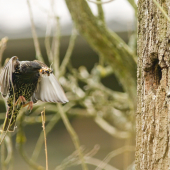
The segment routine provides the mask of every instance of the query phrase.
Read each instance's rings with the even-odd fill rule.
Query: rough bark
[[[158,169],[166,170],[170,168],[170,144],[169,139],[170,117],[170,98],[168,98],[168,91],[170,84],[170,54],[169,50],[170,44],[170,25],[164,17],[159,9],[157,8],[152,0],[138,0],[138,56],[139,57],[138,61],[137,82],[138,86],[137,89],[138,97],[137,101],[138,105],[137,107],[136,124],[136,170],[160,170]],[[162,6],[170,17],[170,0],[158,0],[159,4]]]
[[[72,17],[73,20],[78,30],[83,36],[95,51],[100,55],[106,58],[111,64],[114,70],[115,74],[120,81],[125,91],[126,91],[133,103],[136,103],[136,63],[134,59],[134,55],[129,48],[122,39],[113,32],[110,32],[105,26],[105,24],[99,20],[94,16],[85,0],[65,0]]]

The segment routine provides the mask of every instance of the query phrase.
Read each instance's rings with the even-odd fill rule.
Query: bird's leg
[[[25,97],[23,96],[19,96],[19,97],[16,102],[15,104],[17,105],[18,104],[25,103],[26,101]]]
[[[29,106],[27,108],[27,110],[31,111],[33,108],[33,102],[31,101],[23,105],[23,107]]]

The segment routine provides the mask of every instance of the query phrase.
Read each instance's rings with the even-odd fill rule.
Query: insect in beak
[[[42,74],[47,74],[48,76],[52,73],[54,72],[52,70],[48,68],[42,67],[43,68],[38,71]]]

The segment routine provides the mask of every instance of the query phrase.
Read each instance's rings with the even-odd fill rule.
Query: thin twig
[[[53,56],[54,72],[55,76],[59,77],[57,76],[59,76],[59,71],[60,55],[60,36],[61,38],[60,18],[55,14],[56,10],[55,12],[54,7],[55,4],[53,4],[57,1],[51,0],[51,8],[56,24],[55,30],[55,34],[53,38],[51,53],[52,53],[51,55]]]
[[[36,170],[43,170],[45,169],[41,166],[37,164],[32,160],[28,157],[23,147],[23,143],[22,142],[18,144],[20,146],[18,148],[21,155],[28,165],[32,168]]]
[[[53,56],[54,72],[57,77],[58,77],[59,73],[59,64],[60,60],[59,56],[60,58],[59,53],[60,55],[59,51],[60,53],[60,33],[61,35],[60,26],[60,18],[58,17],[56,17],[56,26],[55,30],[56,29],[54,38],[53,39],[52,46]]]
[[[36,58],[41,61],[44,62],[44,60],[42,56],[39,43],[36,31],[34,22],[33,17],[32,11],[31,7],[30,0],[27,0],[27,1],[29,12],[31,23],[31,28],[33,37],[34,43],[36,54]]]
[[[73,165],[76,165],[78,161],[79,162],[81,163],[81,162],[78,155],[79,155],[78,151],[76,149],[72,154],[65,158],[60,165],[55,168],[55,170],[63,170]],[[80,149],[82,153],[85,149],[82,145],[80,148]]]
[[[87,0],[85,1],[91,2],[97,4],[104,4],[109,3],[115,0],[102,1],[100,2],[91,0]]]
[[[116,129],[116,128],[112,126],[101,117],[100,116],[96,116],[94,120],[98,125],[108,133],[113,136],[117,138],[124,139],[126,139],[130,137],[131,135],[131,133],[127,131],[128,132],[124,131],[120,131]]]
[[[104,13],[102,5],[101,1],[102,2],[101,0],[97,0],[97,2],[99,2],[97,5],[98,12],[98,16],[99,20],[103,22],[104,24],[105,22]]]
[[[85,161],[87,164],[96,165],[94,166],[99,166],[99,165],[101,162],[101,160],[95,158],[89,157],[85,157]],[[109,164],[106,164],[104,170],[120,170],[114,167]]]
[[[50,0],[50,3],[51,7],[48,12],[48,18],[46,28],[45,44],[47,55],[50,63],[52,64],[54,61],[53,62],[54,58],[53,49],[51,48],[50,39],[51,34],[52,30],[52,24],[50,24],[50,20],[54,20],[56,16],[55,15],[53,7],[54,7],[54,0]],[[54,38],[53,39],[54,41]]]
[[[102,5],[101,1],[102,2],[101,0],[97,0],[96,2],[100,2],[95,5],[97,5],[98,13],[98,17],[99,21],[97,21],[101,24],[99,25],[105,26],[105,20],[104,13]],[[99,54],[99,64],[103,66],[104,66],[104,57],[103,56]]]
[[[167,20],[170,22],[170,18],[169,17],[165,11],[156,0],[153,0],[153,1],[155,4],[159,9]]]
[[[90,78],[88,78],[92,76],[85,77],[85,78],[80,74],[76,72],[75,71],[71,65],[69,63],[69,70],[73,75],[75,77],[79,80],[80,80],[85,83],[93,89],[98,89],[104,92],[105,92],[113,97],[114,100],[123,101],[129,102],[128,101],[128,95],[126,93],[122,92],[114,91],[108,88],[101,83],[96,82],[94,79],[94,77]],[[110,74],[110,71],[108,71],[108,74]]]
[[[5,157],[5,144],[4,141],[1,145],[1,166],[2,170],[6,170]]]
[[[100,170],[105,169],[105,167],[112,158],[118,155],[123,153],[124,152],[131,151],[135,151],[135,147],[133,146],[126,146],[122,147],[111,152],[105,157],[103,161],[99,164],[95,170]]]
[[[137,6],[135,0],[127,0],[133,8],[135,13],[136,18],[137,16]]]
[[[55,170],[61,170],[68,169],[69,167],[81,164],[81,162],[79,158],[78,157],[78,151],[74,151],[76,152],[73,152],[70,156],[65,159],[61,165],[56,167]],[[99,148],[99,146],[95,146],[94,149],[89,152],[90,153],[85,154],[84,158],[86,163],[89,164],[96,166],[99,166],[97,165],[101,164],[102,161],[98,159],[92,157],[97,153],[97,152]],[[118,170],[118,169],[108,164],[105,166],[105,170]],[[82,152],[83,150],[82,146],[81,148],[80,148]]]
[[[41,113],[42,121],[42,126],[44,134],[44,137],[45,149],[46,163],[46,170],[48,170],[48,157],[47,146],[46,137],[45,124],[45,106],[44,109]]]
[[[50,18],[51,13],[50,15],[51,11],[52,10],[49,10],[48,15],[47,23],[46,28],[45,43],[46,52],[50,63],[54,62],[53,61],[53,57],[51,51],[50,38],[52,27],[50,23],[51,17]]]
[[[65,73],[67,64],[69,63],[73,49],[75,45],[75,41],[77,36],[77,31],[75,27],[73,27],[72,32],[70,39],[68,48],[66,52],[66,54],[64,58],[60,67],[60,76],[63,76]]]
[[[41,150],[41,148],[43,144],[43,138],[44,136],[42,131],[38,139],[34,150],[32,156],[32,160],[36,161],[38,157]],[[48,134],[59,120],[60,120],[60,116],[59,114],[55,114],[48,124],[47,123],[46,130],[46,137]]]
[[[73,152],[73,153],[63,160],[61,164],[54,169],[57,170],[63,170],[69,167],[79,164],[81,164],[81,162],[78,156],[79,154],[77,150]],[[98,146],[100,145],[95,145],[93,149],[87,153],[83,155],[85,156],[83,157],[90,158],[88,157],[93,157],[98,151],[100,147]],[[81,146],[80,148],[83,153],[85,151],[85,147]]]
[[[67,130],[69,133],[75,146],[76,150],[77,150],[79,155],[79,159],[81,160],[82,169],[84,170],[88,170],[87,165],[85,163],[83,154],[80,148],[80,145],[78,137],[76,133],[70,123],[61,105],[62,104],[58,104],[57,106],[60,114],[65,125]]]
[[[43,167],[39,165],[31,159],[28,156],[24,149],[24,144],[26,140],[26,139],[23,129],[23,123],[24,115],[22,111],[19,117],[18,117],[19,119],[18,130],[16,138],[16,142],[18,147],[16,148],[18,149],[20,154],[27,164],[32,168],[36,170],[44,170],[44,167]]]
[[[11,168],[12,166],[12,158],[13,154],[12,143],[10,136],[7,135],[5,138],[5,143],[4,141],[1,145],[1,153],[0,151],[1,155],[1,166],[2,170],[6,170],[8,165],[8,168]],[[5,146],[6,144],[6,148],[5,150]],[[7,150],[7,154],[6,152]],[[6,155],[6,159],[5,157]]]
[[[9,135],[8,134],[5,138],[5,142],[7,150],[7,156],[5,160],[5,164],[10,164],[11,159],[12,161],[12,155],[13,157],[12,153],[13,154],[12,141]]]
[[[36,161],[40,153],[43,143],[43,133],[42,131],[37,141],[35,148],[33,152],[32,157],[31,159],[35,161]],[[46,127],[46,137],[51,130],[52,130],[55,125],[60,119],[60,117],[61,119],[60,114],[55,113],[55,114],[50,120]],[[71,109],[74,105],[74,104],[69,105],[70,103],[64,106],[64,111],[66,112]],[[48,111],[53,111],[57,108],[55,106],[55,108],[50,105],[50,108],[51,110],[48,109]],[[46,106],[46,112],[47,110],[48,106],[47,108]],[[47,117],[46,115],[46,119],[47,121]]]

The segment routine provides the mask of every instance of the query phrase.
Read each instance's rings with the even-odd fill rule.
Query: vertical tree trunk
[[[137,75],[138,87],[137,89],[138,93],[138,103],[136,119],[136,170],[160,170],[168,170],[170,167],[170,144],[169,139],[170,117],[170,97],[168,97],[168,90],[170,86],[170,51],[169,53],[170,45],[170,24],[164,17],[161,12],[157,7],[152,0],[138,0],[138,6],[139,10],[138,17],[138,71]],[[170,17],[170,0],[156,0],[162,7]]]

